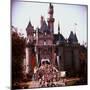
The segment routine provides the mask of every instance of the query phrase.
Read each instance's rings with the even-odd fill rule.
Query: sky
[[[71,30],[72,31],[77,34],[77,37],[80,44],[83,44],[83,42],[87,42],[87,6],[85,5],[78,5],[64,4],[60,4],[52,3],[54,7],[54,15],[53,17],[55,18],[54,27],[54,33],[58,33],[58,21],[60,24],[60,31],[65,38],[68,38],[70,34]],[[25,37],[26,35],[26,28],[30,20],[31,22],[34,27],[35,30],[38,27],[40,27],[40,19],[41,15],[45,17],[43,18],[47,21],[48,16],[49,18],[48,11],[49,7],[49,3],[31,2],[20,2],[14,1],[12,4],[12,26],[16,27],[17,29],[18,27],[18,32],[20,32],[24,34]],[[74,24],[76,23],[77,25]]]

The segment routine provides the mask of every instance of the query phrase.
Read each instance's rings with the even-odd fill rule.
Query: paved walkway
[[[29,81],[27,82],[23,82],[19,84],[23,89],[26,85],[28,88],[37,88],[41,87],[41,86],[38,81]],[[74,84],[75,81],[79,81],[81,79],[79,78],[70,78],[66,79],[63,79],[57,82],[54,82],[55,85],[61,86],[65,86],[67,82],[68,83],[71,84],[73,82]]]

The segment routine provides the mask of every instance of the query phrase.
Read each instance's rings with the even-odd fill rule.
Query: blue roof
[[[75,34],[71,31],[70,35],[69,36],[68,41],[72,43],[73,42],[78,42],[78,40],[76,34],[75,32]]]
[[[63,35],[59,33],[60,34],[54,34],[54,40],[55,44],[57,42],[65,42],[65,39]]]
[[[42,25],[40,29],[42,32],[49,32],[48,25],[47,25],[45,20],[44,20]]]

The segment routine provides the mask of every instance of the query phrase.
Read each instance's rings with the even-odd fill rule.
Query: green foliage
[[[22,72],[23,74],[23,61],[25,57],[25,45],[26,47],[25,42],[25,38],[21,35],[14,31],[13,30],[11,36],[12,34],[12,80],[15,81],[21,80],[23,75]]]

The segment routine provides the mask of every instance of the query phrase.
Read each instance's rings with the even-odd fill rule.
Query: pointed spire
[[[42,25],[40,29],[43,31],[48,31],[48,26],[45,20],[43,20]]]
[[[32,32],[34,31],[34,27],[32,25],[30,19],[29,22],[26,28],[27,35],[31,34],[29,33]]]
[[[47,13],[52,14],[53,14],[53,6],[50,2],[49,7],[49,12]]]
[[[76,32],[75,34],[71,31],[70,35],[68,39],[69,41],[73,43],[74,41],[74,43],[78,43],[78,38],[77,40]]]
[[[44,18],[41,14],[41,20],[44,20]]]
[[[41,17],[40,21],[41,27],[42,27],[44,19],[44,18],[41,14]]]
[[[29,22],[27,26],[27,28],[32,27],[33,27],[30,20],[29,21]]]
[[[31,23],[31,22],[30,20],[28,25],[32,26]]]
[[[53,8],[53,6],[50,2],[49,7],[52,8]]]
[[[58,21],[58,33],[60,33],[60,25]]]
[[[51,8],[51,3],[49,5]]]

